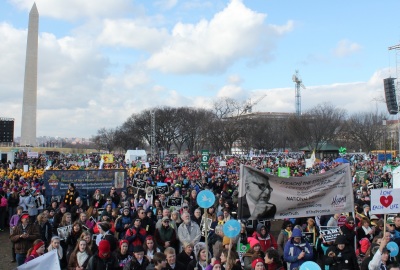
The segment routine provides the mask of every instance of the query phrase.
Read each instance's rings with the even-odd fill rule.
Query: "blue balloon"
[[[321,270],[320,266],[316,263],[311,261],[306,261],[308,262],[305,262],[301,265],[299,269],[302,270]]]
[[[236,220],[232,219],[228,221],[223,225],[223,229],[224,235],[230,238],[233,238],[240,234],[241,227],[240,223]]]
[[[398,247],[397,243],[393,242],[389,242],[386,246],[386,247],[390,252],[390,256],[393,257],[398,255],[399,251],[399,245]]]
[[[215,201],[215,195],[209,190],[203,190],[199,192],[196,199],[198,204],[201,208],[207,208],[212,207]]]

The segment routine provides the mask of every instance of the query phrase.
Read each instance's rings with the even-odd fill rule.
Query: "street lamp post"
[[[386,118],[383,118],[383,122],[382,123],[384,127],[384,155],[385,165],[387,161],[386,150]]]

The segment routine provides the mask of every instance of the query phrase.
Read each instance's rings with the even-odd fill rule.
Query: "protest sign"
[[[181,197],[168,197],[167,202],[167,206],[169,207],[173,206],[177,207],[181,207],[183,200],[183,198]]]
[[[383,214],[396,213],[400,212],[399,199],[400,201],[400,189],[372,189],[371,192],[371,206],[370,213],[373,214]]]
[[[166,185],[162,186],[157,186],[154,188],[155,192],[156,197],[157,196],[161,194],[165,194],[169,192],[168,191],[169,187]]]
[[[329,242],[335,241],[336,238],[339,234],[340,236],[340,228],[336,226],[320,226],[320,233],[322,236],[324,241]]]
[[[281,219],[305,217],[311,217],[321,215],[331,215],[336,213],[351,212],[354,210],[354,201],[352,189],[352,181],[349,164],[342,164],[322,174],[299,177],[293,177],[283,178],[268,174],[263,171],[247,166],[242,165],[240,171],[239,193],[238,204],[238,219],[244,220],[249,219]],[[256,190],[261,188],[269,190],[270,199],[261,201],[252,196]],[[263,212],[255,211],[263,208]]]

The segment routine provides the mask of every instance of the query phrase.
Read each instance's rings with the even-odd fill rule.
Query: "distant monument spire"
[[[39,14],[35,3],[34,3],[29,14],[29,19],[26,54],[25,73],[24,82],[23,103],[22,112],[21,135],[20,145],[31,145],[36,146],[36,126],[37,104],[37,77],[38,55],[38,40],[39,18]]]

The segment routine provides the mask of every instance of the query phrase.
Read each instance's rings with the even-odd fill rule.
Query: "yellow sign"
[[[112,163],[114,162],[114,158],[113,154],[103,154],[101,155],[101,159],[102,159],[104,163]]]

